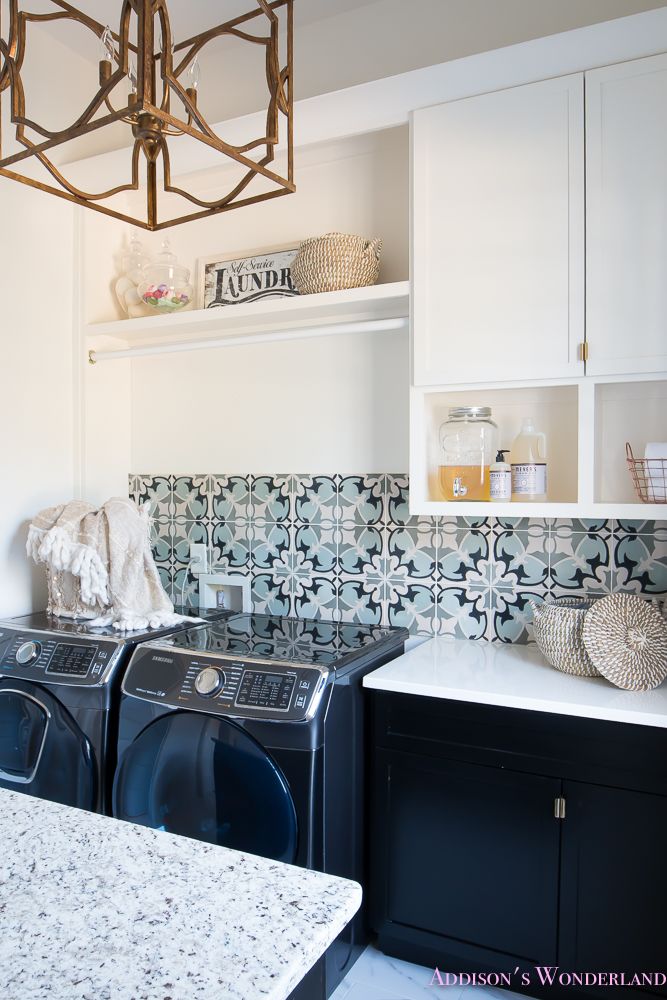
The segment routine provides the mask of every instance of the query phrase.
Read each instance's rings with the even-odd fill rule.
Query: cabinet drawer
[[[578,779],[613,786],[667,794],[667,730],[518,709],[426,698],[421,696],[375,692],[374,697],[374,737],[376,745],[387,748],[553,776]]]

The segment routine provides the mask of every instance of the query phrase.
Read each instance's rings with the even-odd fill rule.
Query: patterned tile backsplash
[[[410,517],[408,510],[408,477],[402,474],[330,475],[131,475],[130,495],[138,502],[151,504],[153,551],[165,586],[175,601],[197,604],[197,579],[188,572],[190,542],[206,543],[212,569],[250,577],[255,611],[329,620],[404,625],[414,634],[516,642],[530,641],[531,601],[570,594],[602,594],[614,591],[651,595],[667,594],[667,522],[645,521]]]

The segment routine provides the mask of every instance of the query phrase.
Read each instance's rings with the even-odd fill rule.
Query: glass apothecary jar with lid
[[[490,501],[489,471],[499,447],[499,432],[489,407],[471,406],[450,407],[448,419],[440,427],[440,450],[438,476],[439,499],[446,501]]]
[[[143,268],[142,275],[143,280],[138,287],[138,293],[143,302],[154,310],[163,313],[169,313],[185,308],[192,300],[193,288],[190,282],[190,270],[178,263],[176,257],[171,251],[168,239],[163,241],[161,253],[153,261]]]

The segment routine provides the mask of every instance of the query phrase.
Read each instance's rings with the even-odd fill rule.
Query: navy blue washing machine
[[[135,649],[144,640],[192,628],[192,621],[168,628],[120,633],[112,628],[94,628],[84,620],[59,619],[45,612],[0,621],[0,787],[97,812],[110,813],[112,780],[115,767],[121,677]],[[231,613],[217,610],[200,613],[206,618],[218,619]],[[178,609],[190,616],[201,614],[193,609]]]
[[[403,653],[407,630],[245,614],[142,645],[135,652],[122,683],[117,770],[113,789],[113,813],[117,818],[359,881],[366,882],[365,835],[366,818],[365,749],[367,731],[362,680],[365,674]],[[367,939],[364,915],[361,911],[328,953],[322,995],[330,995],[360,953]]]

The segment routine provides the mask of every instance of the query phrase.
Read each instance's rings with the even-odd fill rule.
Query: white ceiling
[[[187,37],[254,9],[257,5],[256,0],[168,0],[168,8],[172,25],[173,36],[177,40]],[[294,0],[294,16],[296,24],[309,24],[331,16],[367,6],[376,0]],[[121,5],[119,0],[74,0],[73,4],[103,24],[109,23],[114,30],[119,20]]]

